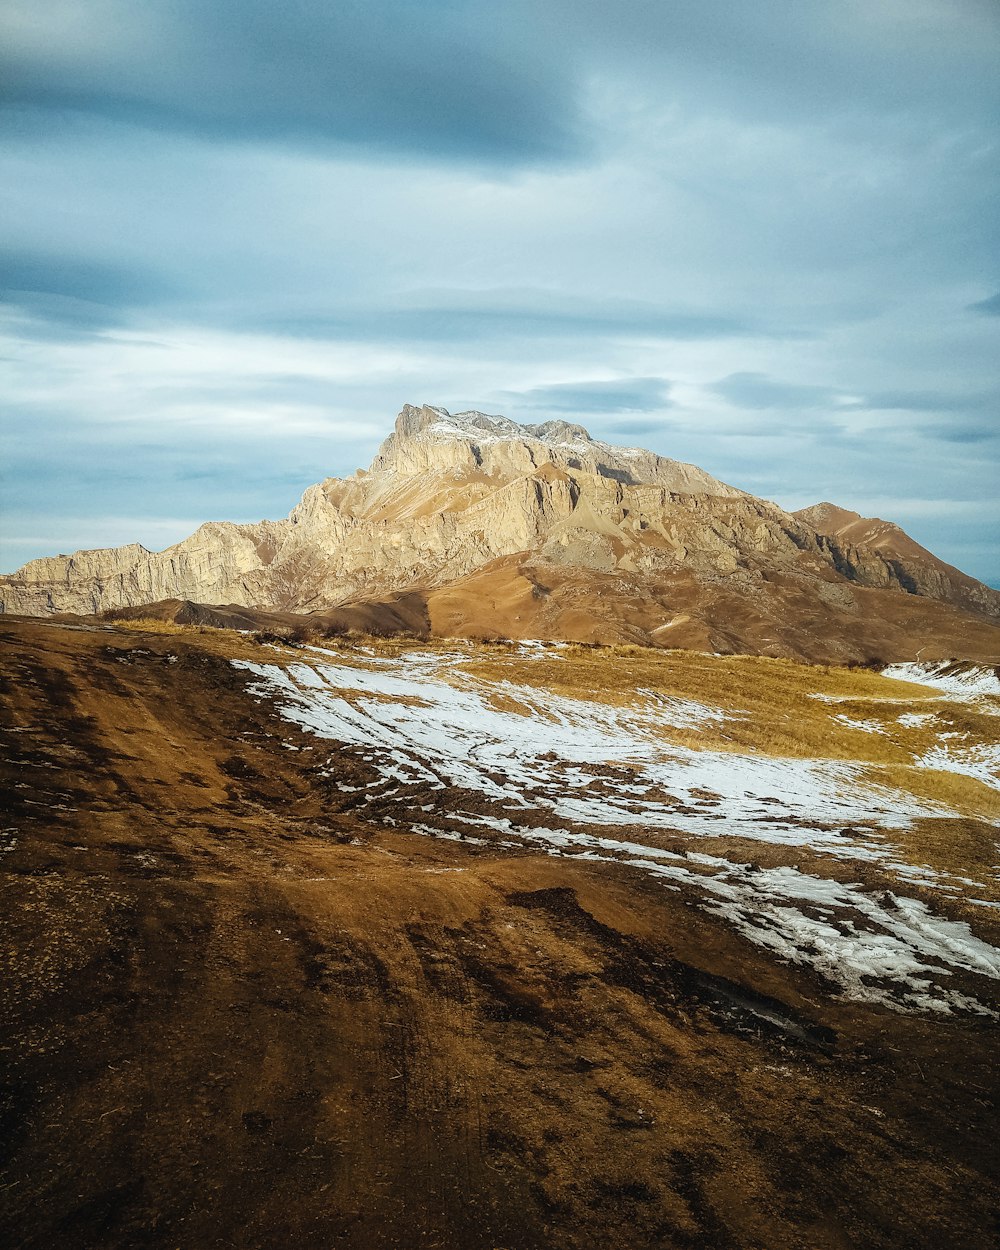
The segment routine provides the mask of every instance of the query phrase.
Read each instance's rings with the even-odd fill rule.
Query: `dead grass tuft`
[[[203,625],[181,624],[176,622],[149,617],[140,617],[108,622],[116,629],[124,631],[134,631],[157,634],[170,635],[181,635],[216,634],[230,631],[222,631],[211,626]]]

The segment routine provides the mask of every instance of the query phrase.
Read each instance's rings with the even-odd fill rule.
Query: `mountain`
[[[0,610],[27,615],[90,614],[176,600],[277,612],[330,614],[361,605],[370,617],[404,595],[421,599],[427,632],[592,639],[842,660],[910,658],[917,653],[1000,659],[1000,595],[935,558],[897,529],[824,504],[794,515],[691,466],[641,449],[612,447],[569,421],[524,426],[500,416],[406,405],[368,470],[311,486],[286,520],[253,524],[207,523],[182,542],[155,554],[138,545],[36,560],[0,580]]]
[[[842,546],[877,552],[896,573],[900,586],[913,593],[955,602],[971,609],[995,615],[998,596],[996,591],[941,560],[914,540],[895,524],[878,518],[867,518],[827,501],[798,511],[792,514]]]

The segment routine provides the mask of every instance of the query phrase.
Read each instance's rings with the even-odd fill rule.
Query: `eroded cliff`
[[[64,611],[87,614],[174,598],[304,613],[403,590],[443,588],[513,556],[568,575],[614,575],[623,590],[686,577],[703,590],[741,596],[749,613],[774,598],[779,584],[845,615],[860,611],[856,588],[886,589],[946,603],[1000,621],[1000,594],[942,563],[897,529],[824,505],[795,514],[727,485],[698,468],[640,449],[609,446],[568,421],[522,426],[504,417],[406,405],[368,470],[311,486],[286,520],[254,524],[210,523],[161,553],[135,545],[37,560],[0,580],[0,605],[5,612],[39,616]]]

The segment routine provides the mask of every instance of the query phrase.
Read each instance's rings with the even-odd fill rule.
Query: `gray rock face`
[[[591,438],[583,427],[563,420],[523,426],[501,416],[406,405],[368,470],[311,486],[286,520],[247,525],[211,523],[161,553],[135,545],[36,560],[0,580],[0,611],[30,615],[70,612],[86,614],[173,598],[283,610],[308,611],[335,606],[356,597],[445,585],[502,557],[525,553],[552,564],[641,577],[683,568],[702,580],[732,579],[734,588],[746,580],[784,572],[814,580],[824,597],[850,595],[849,584],[894,588],[961,603],[983,614],[1000,616],[1000,596],[922,552],[884,551],[819,530],[821,516],[795,515],[719,481],[698,468],[636,448],[617,448]]]

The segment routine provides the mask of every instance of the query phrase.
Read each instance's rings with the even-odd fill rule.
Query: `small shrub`
[[[876,657],[868,657],[864,659],[850,662],[847,666],[848,670],[856,671],[859,670],[881,673],[888,665],[888,661],[884,659]]]
[[[299,647],[308,636],[308,631],[301,630],[301,637],[293,636],[300,633],[300,626],[292,630],[285,631],[265,630],[255,631],[251,636],[253,641],[258,645],[283,645],[291,647]]]

